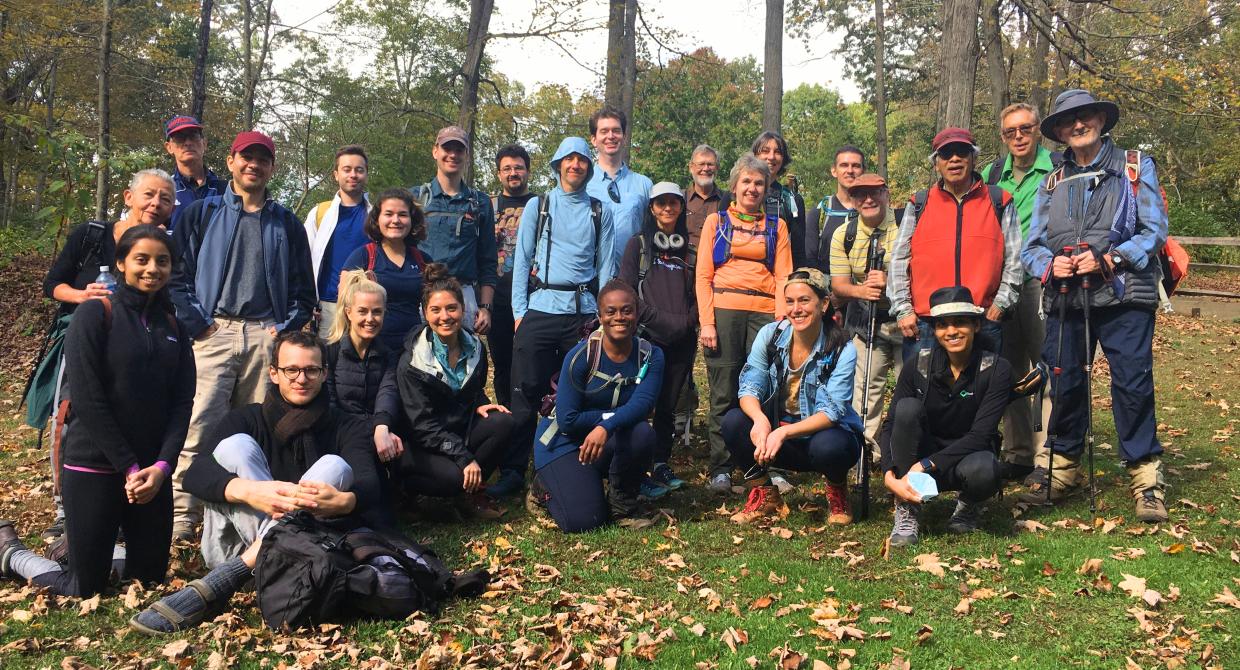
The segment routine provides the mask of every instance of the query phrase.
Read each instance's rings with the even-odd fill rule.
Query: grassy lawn
[[[323,627],[291,636],[263,629],[250,594],[235,596],[233,612],[183,635],[156,640],[128,632],[124,622],[158,595],[131,586],[95,602],[56,598],[8,581],[0,591],[0,667],[379,667],[456,668],[460,667],[879,668],[1240,667],[1240,600],[1240,522],[1240,462],[1236,452],[1240,397],[1240,328],[1227,323],[1160,316],[1155,347],[1160,435],[1166,448],[1172,524],[1150,527],[1135,521],[1125,473],[1117,462],[1104,366],[1096,381],[1097,471],[1100,490],[1098,519],[1091,519],[1083,497],[1053,510],[1033,510],[1014,523],[1011,494],[990,504],[982,531],[964,539],[944,534],[952,497],[929,505],[919,547],[883,553],[892,505],[876,488],[871,519],[841,530],[825,527],[825,501],[820,483],[801,475],[799,492],[788,498],[792,514],[770,527],[736,527],[724,515],[744,501],[704,493],[700,456],[678,462],[679,472],[695,472],[690,490],[674,493],[665,505],[675,521],[638,533],[613,528],[572,537],[546,527],[515,504],[502,524],[414,521],[409,533],[433,545],[452,567],[489,566],[498,579],[483,599],[450,604],[439,616]],[[35,450],[33,432],[16,426],[12,385],[0,400],[5,422],[0,428],[0,518],[19,518],[22,531],[34,535],[46,524],[50,484],[42,454]],[[176,580],[194,578],[202,569],[192,549],[183,548],[174,567]],[[423,520],[444,516],[426,509]]]

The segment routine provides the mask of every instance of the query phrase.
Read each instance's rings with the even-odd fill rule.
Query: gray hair
[[[165,181],[175,189],[175,183],[169,173],[159,168],[149,168],[138,171],[134,173],[128,186],[128,190],[136,190],[143,180],[147,177],[153,177],[161,179]]]
[[[708,153],[714,156],[717,162],[719,158],[719,154],[714,148],[707,144],[703,143],[696,146],[691,153],[691,159],[701,154]]]
[[[742,173],[749,172],[757,173],[763,177],[768,188],[769,188],[772,182],[772,177],[769,165],[764,161],[756,157],[753,153],[749,152],[740,156],[731,170],[728,183],[730,192],[736,193],[737,184]]]

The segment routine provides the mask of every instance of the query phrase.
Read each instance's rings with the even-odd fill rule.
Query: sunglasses
[[[1037,124],[1021,124],[1023,125],[1003,129],[1001,132],[1002,137],[1007,140],[1011,140],[1020,135],[1027,136],[1033,135],[1037,128]]]
[[[1055,121],[1056,128],[1075,124],[1078,120],[1085,121],[1094,118],[1101,113],[1098,109],[1091,107],[1085,107],[1083,108],[1068,112]]]
[[[615,203],[621,203],[621,198],[617,181],[614,180],[609,183],[607,190],[609,198]]]
[[[936,155],[943,160],[948,160],[954,157],[968,157],[973,155],[973,149],[972,145],[956,142],[944,146],[937,150]]]

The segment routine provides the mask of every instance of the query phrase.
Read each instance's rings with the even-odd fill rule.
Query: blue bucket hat
[[[1106,118],[1102,130],[1102,134],[1107,134],[1118,122],[1120,115],[1118,106],[1114,102],[1097,100],[1091,93],[1082,89],[1069,89],[1058,95],[1053,105],[1051,113],[1040,123],[1040,130],[1043,136],[1058,142],[1062,142],[1059,137],[1054,134],[1054,129],[1059,120],[1069,113],[1085,108],[1095,108],[1103,112]]]

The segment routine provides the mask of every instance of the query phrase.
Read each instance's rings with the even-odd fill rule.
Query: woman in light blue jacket
[[[862,424],[852,405],[853,378],[857,355],[854,346],[833,317],[827,280],[817,269],[801,268],[791,273],[784,287],[785,318],[760,329],[740,376],[739,406],[726,413],[722,427],[723,438],[737,466],[745,471],[745,484],[750,490],[746,506],[731,518],[735,523],[748,523],[779,512],[785,506],[769,475],[768,467],[825,474],[830,508],[829,524],[848,524],[852,520],[847,493],[847,474],[860,457]]]

